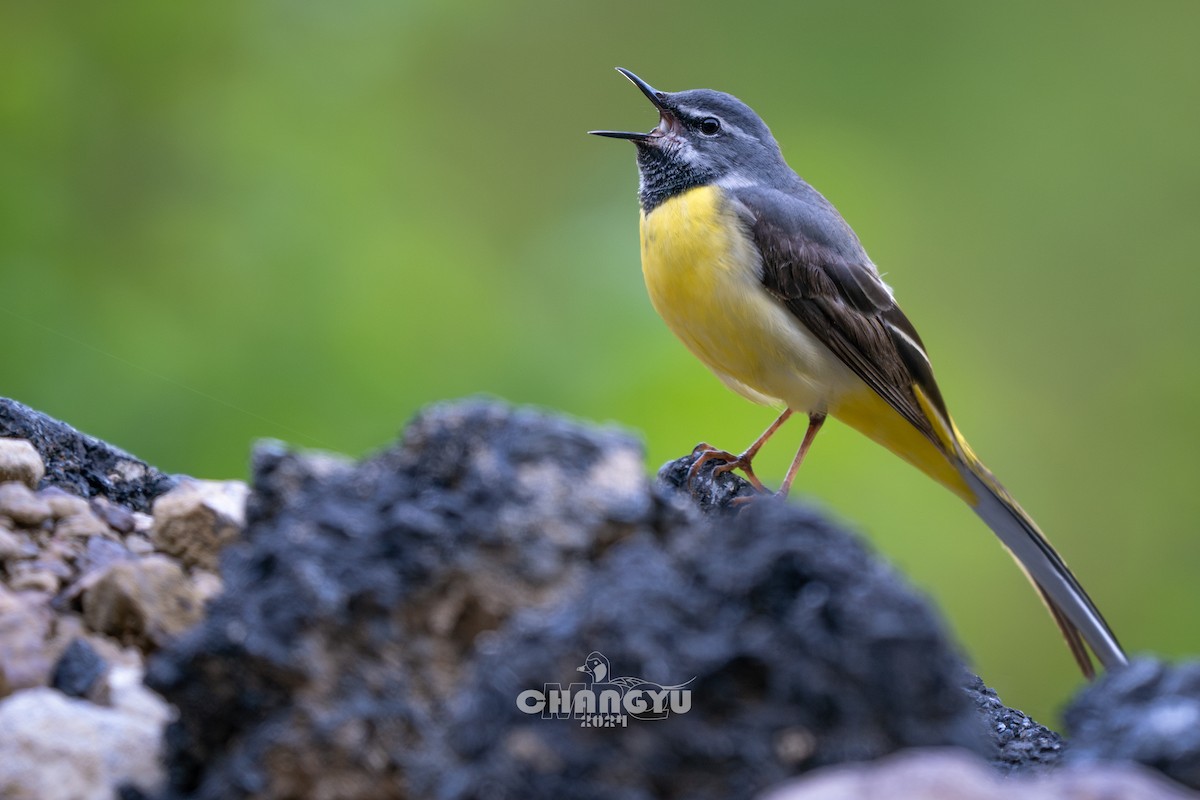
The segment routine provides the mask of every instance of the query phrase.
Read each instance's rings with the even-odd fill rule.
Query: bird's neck
[[[657,147],[649,146],[639,146],[637,156],[640,179],[639,192],[639,202],[644,213],[648,214],[664,202],[691,189],[711,183],[716,177],[711,171],[690,165],[670,156]]]

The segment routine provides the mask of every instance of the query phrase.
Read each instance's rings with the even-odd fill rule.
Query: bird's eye
[[[720,121],[716,118],[712,117],[707,117],[702,119],[699,125],[699,129],[702,134],[706,136],[714,136],[720,131],[721,125]]]

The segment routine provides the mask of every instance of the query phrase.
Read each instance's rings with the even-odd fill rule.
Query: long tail
[[[1117,640],[1093,602],[1030,517],[977,458],[940,403],[932,402],[926,392],[914,385],[914,393],[932,431],[923,432],[878,393],[866,390],[847,397],[832,411],[836,417],[891,450],[967,502],[1009,550],[1041,596],[1085,676],[1094,677],[1094,669],[1088,653],[1089,647],[1106,669],[1127,664],[1127,659]]]
[[[992,529],[1016,560],[1039,593],[1066,640],[1067,644],[1085,676],[1091,678],[1096,674],[1086,648],[1091,650],[1106,669],[1126,665],[1127,658],[1121,646],[1098,609],[1075,577],[1032,520],[987,469],[967,451],[959,462],[959,470],[977,498],[972,506],[977,515]]]

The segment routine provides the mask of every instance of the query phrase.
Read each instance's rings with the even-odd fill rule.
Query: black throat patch
[[[679,159],[674,153],[654,143],[638,142],[637,147],[637,160],[640,176],[639,200],[643,213],[648,213],[669,199],[690,189],[710,183],[716,178],[715,174],[710,170],[696,168]]]

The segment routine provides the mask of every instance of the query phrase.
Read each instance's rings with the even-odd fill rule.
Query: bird
[[[1106,670],[1128,663],[1123,648],[1091,598],[1031,518],[974,453],[948,413],[925,346],[857,236],[833,205],[789,166],[768,126],[749,106],[730,94],[710,89],[661,92],[628,69],[617,68],[658,110],[658,124],[648,132],[594,130],[593,135],[630,141],[635,145],[639,180],[641,263],[651,303],[673,333],[728,387],[752,401],[783,408],[782,414],[740,455],[701,443],[689,472],[689,484],[705,462],[718,461],[714,473],[740,469],[759,493],[768,491],[753,471],[753,457],[793,413],[807,415],[809,425],[776,496],[785,498],[825,418],[832,416],[892,451],[965,501],[1010,551],[1045,604],[1085,677],[1096,676],[1089,648]]]

